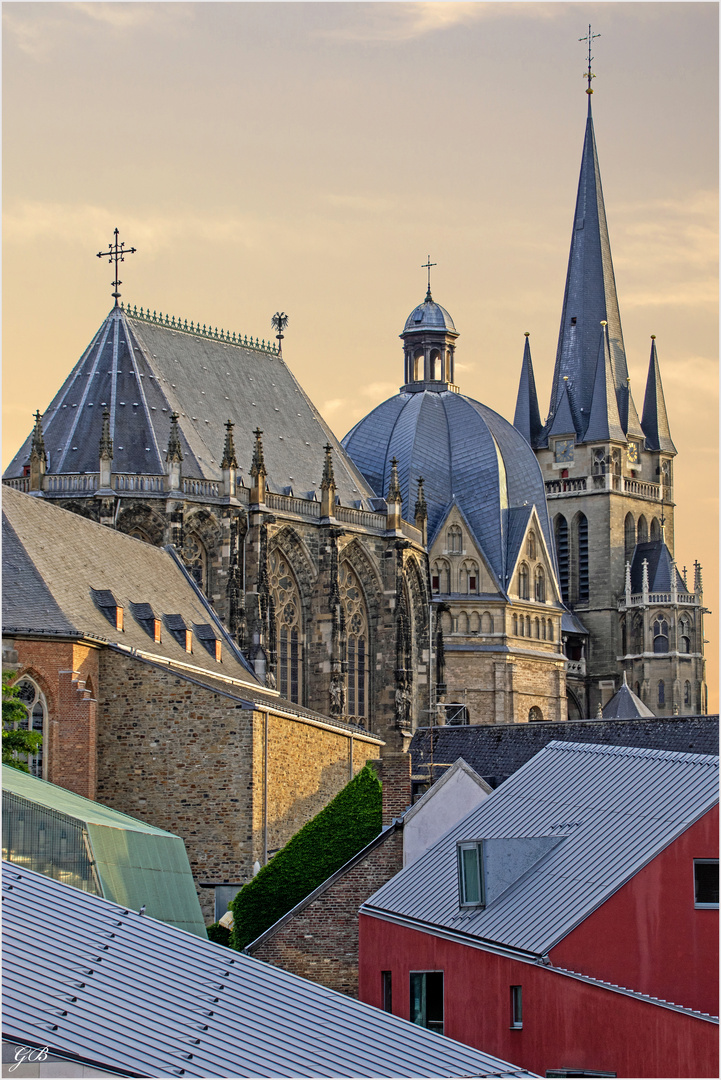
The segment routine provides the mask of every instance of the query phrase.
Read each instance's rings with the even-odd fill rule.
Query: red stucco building
[[[525,765],[424,856],[395,877],[364,904],[360,918],[360,999],[547,1076],[718,1077],[718,757],[662,751],[554,742]]]

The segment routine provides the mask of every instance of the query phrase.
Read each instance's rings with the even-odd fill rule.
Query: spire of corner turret
[[[234,445],[233,430],[234,424],[229,420],[225,424],[226,432],[223,456],[221,463],[221,469],[237,468],[237,459]]]
[[[616,395],[619,402],[619,414],[622,426],[626,433],[627,437],[635,436],[641,439],[644,439],[644,433],[632,395],[631,390],[631,382],[630,377],[627,377],[627,390]]]
[[[36,454],[44,459],[46,454],[42,425],[42,415],[37,409],[34,418],[35,422],[32,436],[31,451],[31,455]]]
[[[563,376],[569,376],[569,400],[579,441],[584,435],[593,396],[598,350],[598,327],[600,322],[606,321],[614,388],[625,403],[628,375],[611,254],[589,95],[589,106],[577,196],[556,362],[549,411],[549,427],[558,408],[563,391]]]
[[[179,418],[179,413],[173,412],[170,419],[171,423],[166,456],[166,463],[178,463],[182,462],[183,458],[178,422]]]
[[[531,447],[536,447],[543,428],[539,407],[529,341],[529,333],[526,331],[523,359],[515,412],[513,424],[515,428],[520,431]]]
[[[625,441],[625,435],[620,419],[613,373],[607,324],[602,323],[588,424],[584,437],[584,441],[608,440]]]
[[[99,458],[102,460],[113,460],[113,442],[110,431],[110,414],[107,408],[103,411],[102,418],[102,424],[101,435],[99,445]]]
[[[562,396],[548,432],[549,436],[571,435],[575,436],[576,432],[570,404],[568,390],[566,381],[563,382]]]
[[[391,470],[389,484],[386,499],[387,503],[402,503],[402,497],[399,480],[397,459],[394,456],[391,463]]]
[[[676,449],[671,438],[655,342],[655,335],[652,335],[651,353],[641,423],[641,427],[645,436],[647,449],[654,451],[663,451],[676,455]]]

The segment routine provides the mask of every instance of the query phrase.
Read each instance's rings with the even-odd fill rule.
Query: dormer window
[[[117,602],[111,590],[99,590],[91,589],[91,595],[96,605],[111,625],[117,630],[122,632],[124,627],[123,608]]]
[[[480,907],[484,906],[483,883],[483,866],[482,843],[474,842],[472,843],[462,843],[458,845],[458,860],[460,903],[460,907]]]
[[[164,615],[164,618],[167,628],[178,643],[188,653],[192,653],[192,631],[186,624],[181,614]]]

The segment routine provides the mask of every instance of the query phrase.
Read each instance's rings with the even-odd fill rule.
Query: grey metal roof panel
[[[4,927],[3,1033],[11,1039],[41,1041],[55,1051],[72,1053],[149,1076],[297,1077],[360,1076],[534,1076],[500,1060],[276,968],[129,911],[103,899],[4,863],[3,905]]]
[[[254,672],[230,638],[207,601],[174,554],[91,521],[38,498],[3,487],[3,565],[6,569],[3,602],[3,631],[11,633],[70,633],[89,636],[130,648],[144,650],[171,661],[194,664],[193,658],[169,632],[163,632],[161,642],[150,642],[143,616],[134,616],[133,605],[149,605],[160,617],[178,615],[190,625],[212,623],[223,644],[221,663],[211,662],[219,673],[241,680],[250,687],[258,685]],[[117,630],[93,596],[107,592],[125,611],[123,630]],[[207,654],[203,648],[201,668],[212,667]],[[19,574],[7,572],[11,566],[23,567]]]
[[[718,757],[638,748],[553,741],[525,764],[416,862],[405,868],[368,900],[361,910],[368,913],[379,912],[541,956],[553,946],[718,800]],[[456,844],[464,840],[558,835],[564,840],[485,909],[459,909]]]
[[[409,315],[404,326],[404,334],[413,331],[425,331],[429,329],[437,329],[455,331],[455,326],[451,317],[447,310],[432,300],[429,288],[424,302],[416,307]]]

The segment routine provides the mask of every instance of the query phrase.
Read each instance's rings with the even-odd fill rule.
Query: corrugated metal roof
[[[69,1052],[148,1076],[297,1077],[385,1077],[535,1076],[500,1060],[242,954],[196,938],[98,898],[4,863],[3,905],[4,927],[3,1032],[8,1039],[48,1044],[53,1051]]]
[[[635,873],[718,800],[718,757],[638,748],[553,741],[517,771],[415,863],[411,864],[373,895],[360,910],[370,914],[381,913],[542,956]],[[456,843],[487,838],[561,836],[564,841],[484,909],[459,908]]]

